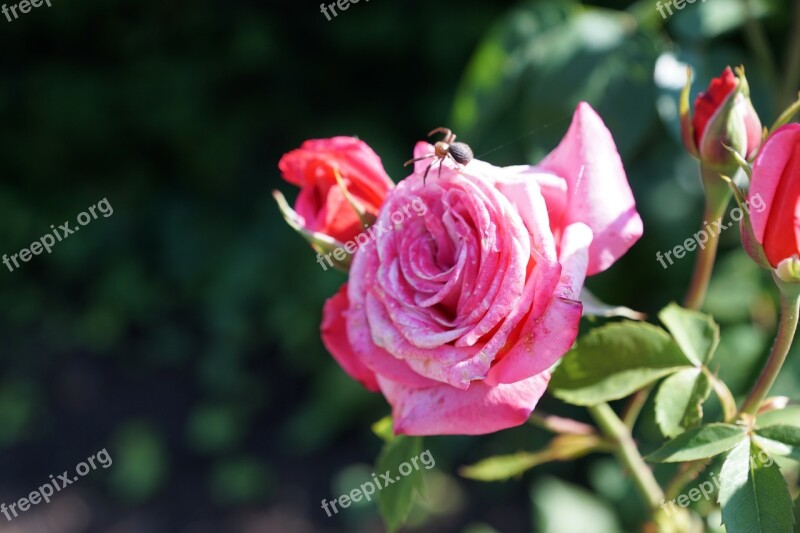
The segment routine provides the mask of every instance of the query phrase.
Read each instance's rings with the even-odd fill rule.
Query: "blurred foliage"
[[[168,473],[168,468],[163,445],[159,437],[149,424],[138,422],[130,422],[118,430],[111,447],[114,451],[115,467],[112,472],[110,482],[112,487],[123,499],[133,503],[139,503],[152,496],[163,482]]]
[[[11,254],[105,197],[115,210],[13,272],[3,271],[0,292],[0,499],[9,502],[106,446],[114,466],[91,474],[69,490],[90,505],[89,531],[271,531],[374,531],[380,528],[375,504],[354,506],[329,519],[319,506],[364,479],[382,443],[368,428],[388,412],[385,402],[346,377],[324,350],[317,334],[322,303],[345,280],[342,274],[320,271],[305,243],[285,227],[269,193],[276,188],[294,194],[280,179],[275,165],[282,154],[309,138],[344,134],[361,136],[380,154],[389,174],[399,181],[414,142],[435,126],[451,125],[482,159],[498,164],[534,162],[559,142],[576,102],[586,99],[600,112],[618,142],[645,225],[645,238],[615,267],[588,282],[602,300],[653,313],[682,296],[692,265],[691,257],[664,271],[653,257],[696,232],[702,206],[697,166],[678,144],[675,64],[688,61],[695,70],[694,94],[729,63],[746,65],[756,107],[767,124],[777,115],[792,16],[790,0],[753,0],[751,11],[775,56],[776,70],[755,52],[741,0],[698,1],[663,21],[652,0],[544,1],[361,2],[328,23],[315,3],[196,1],[192,3],[89,0],[37,9],[10,23],[1,18],[0,129],[0,254]],[[457,468],[489,456],[543,448],[549,436],[530,425],[481,438],[445,437],[426,439],[437,465],[427,476],[427,500],[409,518],[416,531],[567,531],[562,515],[602,532],[633,529],[643,516],[629,482],[605,455],[544,466],[515,481],[489,485],[456,477]],[[774,295],[769,282],[739,250],[737,233],[723,234],[721,258],[706,308],[722,326],[715,371],[739,394],[752,382],[775,326]],[[649,403],[636,432],[644,448],[654,449],[661,437]],[[800,352],[778,383],[787,394],[800,386]],[[541,409],[586,420],[585,414],[548,396]],[[719,410],[711,397],[705,414]]]

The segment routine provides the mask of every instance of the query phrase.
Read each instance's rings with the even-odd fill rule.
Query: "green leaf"
[[[686,431],[674,439],[668,442],[661,448],[650,455],[647,459],[653,462],[684,462],[713,457],[729,450],[746,438],[746,427],[717,423],[704,426]]]
[[[462,477],[480,481],[503,481],[520,475],[530,469],[550,461],[550,455],[545,451],[539,452],[522,452],[506,455],[500,455],[484,459],[472,465],[460,467],[459,473]]]
[[[655,399],[655,410],[656,420],[663,434],[667,437],[674,438],[688,429],[699,426],[702,422],[703,414],[702,405],[709,396],[711,391],[711,386],[708,378],[702,369],[691,368],[680,371],[664,380],[660,387]]]
[[[768,451],[772,454],[791,458],[796,461],[800,461],[800,427],[784,425],[776,425],[756,430],[754,440],[760,447]]]
[[[722,507],[722,520],[729,533],[745,532],[750,533],[790,533],[793,529],[793,504],[786,482],[778,467],[766,452],[751,444],[750,439],[746,439],[730,452],[723,465],[720,475],[720,503]]]
[[[490,457],[472,465],[461,467],[458,472],[462,477],[482,481],[500,481],[519,476],[529,469],[551,461],[571,461],[597,451],[610,451],[614,448],[597,435],[585,435],[568,434],[555,437],[550,443],[547,448],[538,452],[521,452],[513,454]]]
[[[379,456],[376,467],[376,474],[380,476],[388,471],[389,477],[395,481],[383,487],[378,493],[378,507],[387,529],[391,533],[397,530],[404,522],[413,504],[414,492],[422,493],[423,483],[423,475],[421,469],[414,469],[406,476],[400,475],[399,466],[422,454],[422,438],[399,435],[385,444]]]
[[[625,397],[659,379],[676,371],[689,366],[690,362],[664,330],[648,323],[627,321],[607,325],[593,330],[578,341],[577,346],[566,355],[554,373],[551,382],[551,389],[554,395],[567,402],[579,405],[593,405]]]
[[[659,319],[665,325],[684,354],[697,366],[707,364],[717,347],[720,339],[719,327],[714,321],[712,317],[696,311],[685,309],[673,303],[662,310],[659,315]]]

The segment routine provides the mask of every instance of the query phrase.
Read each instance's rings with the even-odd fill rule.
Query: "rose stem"
[[[770,355],[762,372],[753,388],[746,399],[740,410],[740,415],[755,415],[764,400],[772,387],[786,359],[798,325],[798,311],[800,307],[800,284],[780,281],[773,273],[780,291],[780,317],[778,331]]]
[[[589,407],[589,411],[604,434],[616,443],[616,454],[621,463],[628,469],[633,477],[637,487],[647,503],[651,511],[657,509],[664,499],[664,495],[652,472],[640,454],[629,429],[607,403],[602,403],[598,405]]]
[[[711,231],[705,247],[700,249],[697,256],[690,286],[684,300],[684,307],[695,310],[700,309],[704,302],[716,257],[719,239],[719,233]],[[705,200],[704,221],[710,224],[714,221],[722,217],[731,197],[731,191],[725,182],[720,178],[718,173],[705,168],[701,164],[701,170],[705,191]],[[705,231],[705,225],[701,223],[701,231]]]

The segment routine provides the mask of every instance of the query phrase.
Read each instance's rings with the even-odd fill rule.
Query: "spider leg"
[[[442,168],[444,165],[444,159],[443,157],[440,161],[438,176],[438,179],[441,180],[441,176]]]
[[[428,165],[428,166],[423,176],[423,186],[425,185],[426,179],[429,172],[432,166],[435,162],[435,160]]]
[[[448,157],[450,157],[453,161],[455,164],[457,168],[457,173],[461,171],[462,167],[458,162],[452,155],[448,153]]]
[[[414,158],[409,160],[404,163],[404,167],[418,161],[427,159],[433,157],[435,157],[435,155],[426,155],[428,156],[423,156],[418,158]]]
[[[437,133],[442,133],[444,136],[444,142],[448,143],[448,144],[454,141],[455,137],[450,129],[444,127],[440,127],[431,131],[428,135],[429,137]]]

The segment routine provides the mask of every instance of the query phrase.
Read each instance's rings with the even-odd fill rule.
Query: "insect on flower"
[[[473,158],[473,153],[470,147],[466,144],[462,142],[455,142],[456,136],[449,128],[440,127],[431,131],[428,135],[430,137],[437,133],[445,134],[443,140],[436,142],[434,146],[434,154],[410,160],[405,163],[404,167],[417,161],[430,158],[434,158],[426,169],[423,178],[423,185],[432,166],[436,161],[440,161],[439,172],[439,178],[441,175],[442,162],[448,156],[459,165],[467,165]]]

